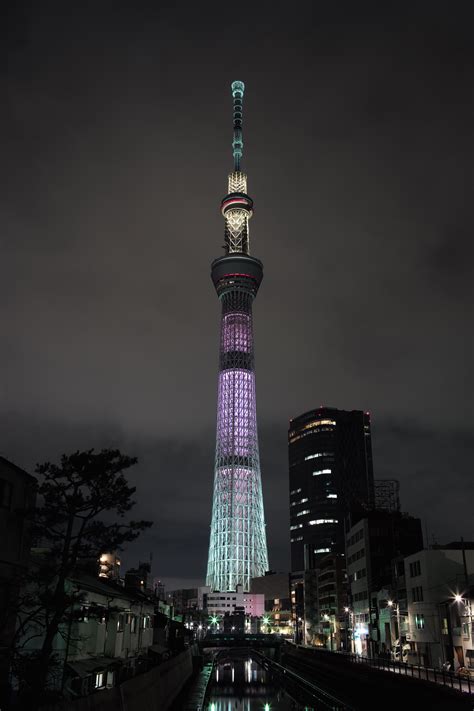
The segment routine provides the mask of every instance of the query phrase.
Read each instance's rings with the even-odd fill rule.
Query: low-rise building
[[[175,615],[186,616],[190,613],[198,608],[198,588],[186,588],[184,589],[178,589],[168,592],[166,598],[168,603],[173,609]]]
[[[237,591],[224,593],[217,591],[212,593],[210,587],[204,586],[198,588],[198,605],[200,609],[207,609],[209,616],[222,616],[228,613],[232,615],[239,611],[243,610],[247,617],[263,617],[265,610],[265,598],[264,594],[248,592],[243,592],[243,586],[237,585]]]
[[[83,696],[98,690],[115,686],[123,680],[148,669],[149,649],[153,646],[155,602],[137,590],[123,587],[95,579],[91,576],[81,575],[68,581],[72,592],[81,596],[81,602],[70,611],[71,619],[63,625],[68,629],[56,638],[56,652],[64,658],[65,670],[64,677],[65,691],[71,696]]]
[[[265,608],[266,630],[288,636],[293,634],[292,616],[290,590],[290,577],[289,573],[277,573],[269,571],[263,576],[252,578],[251,583],[251,593],[264,594]]]
[[[421,664],[438,667],[445,663],[449,663],[453,669],[463,666],[474,668],[474,646],[472,610],[472,597],[474,582],[474,565],[474,543],[465,543],[455,542],[443,546],[439,545],[420,551],[405,558],[404,563],[408,597],[407,610],[403,611],[408,617],[408,630],[402,642],[407,641],[410,645],[410,661]]]
[[[65,581],[68,594],[74,601],[61,623],[53,644],[53,651],[58,663],[58,672],[52,678],[52,684],[68,698],[85,696],[103,689],[110,688],[135,675],[146,671],[159,659],[164,647],[163,643],[155,650],[154,628],[156,600],[133,587],[127,588],[107,579],[103,579],[94,574],[81,572]],[[38,635],[32,635],[30,629],[23,645],[23,652],[26,656],[42,647],[44,630],[38,626]]]

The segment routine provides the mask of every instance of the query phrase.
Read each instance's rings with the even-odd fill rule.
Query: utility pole
[[[471,593],[467,566],[465,545],[463,537],[461,537],[462,555],[463,561],[464,581],[465,587],[464,596],[464,605],[465,609],[467,608],[468,617],[469,635],[471,642],[473,638],[472,620]]]
[[[403,662],[402,643],[401,625],[400,620],[400,609],[399,602],[397,602],[396,605],[397,622],[399,639],[399,646],[400,662]]]
[[[402,652],[402,639],[400,619],[400,609],[399,602],[394,603],[392,600],[388,600],[387,603],[390,608],[395,607],[396,616],[397,620],[398,634],[399,647],[400,663],[402,660],[403,655]]]

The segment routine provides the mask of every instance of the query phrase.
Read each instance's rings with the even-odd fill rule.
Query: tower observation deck
[[[244,82],[236,81],[231,84],[234,110],[233,150],[234,168],[228,178],[228,193],[222,200],[221,211],[225,221],[225,255],[213,261],[211,267],[212,280],[222,305],[218,391],[216,446],[212,515],[206,584],[214,591],[234,591],[238,585],[243,585],[244,591],[249,591],[251,578],[263,575],[268,568],[268,562],[260,468],[256,411],[252,305],[263,277],[263,266],[261,261],[250,255],[249,244],[249,220],[252,216],[253,202],[247,193],[247,175],[240,170],[243,151],[242,128]]]

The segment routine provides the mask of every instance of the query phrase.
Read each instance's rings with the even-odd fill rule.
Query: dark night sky
[[[2,72],[2,223],[0,453],[32,471],[35,463],[78,448],[117,446],[141,459],[132,476],[138,487],[136,513],[156,523],[124,556],[127,565],[153,551],[155,572],[171,586],[202,579],[205,571],[210,520],[217,380],[219,307],[209,276],[210,261],[222,253],[223,221],[218,211],[231,164],[231,80],[245,80],[244,163],[256,209],[251,225],[251,252],[264,261],[265,277],[255,307],[258,409],[264,493],[271,567],[288,570],[287,429],[289,418],[321,404],[372,411],[375,476],[399,478],[403,508],[422,517],[432,539],[473,538],[472,230],[470,223],[472,16],[469,2],[278,2],[230,3],[47,2],[13,5],[6,25],[9,67]]]

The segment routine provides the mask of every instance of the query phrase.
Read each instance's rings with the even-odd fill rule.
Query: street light
[[[263,618],[262,620],[264,628],[266,627],[267,629],[267,634],[268,632],[268,628],[270,621],[270,620],[269,616],[263,616]]]
[[[214,624],[215,626],[215,631],[217,631],[218,626],[219,622],[219,618],[216,616],[212,616],[210,619],[211,624]]]

